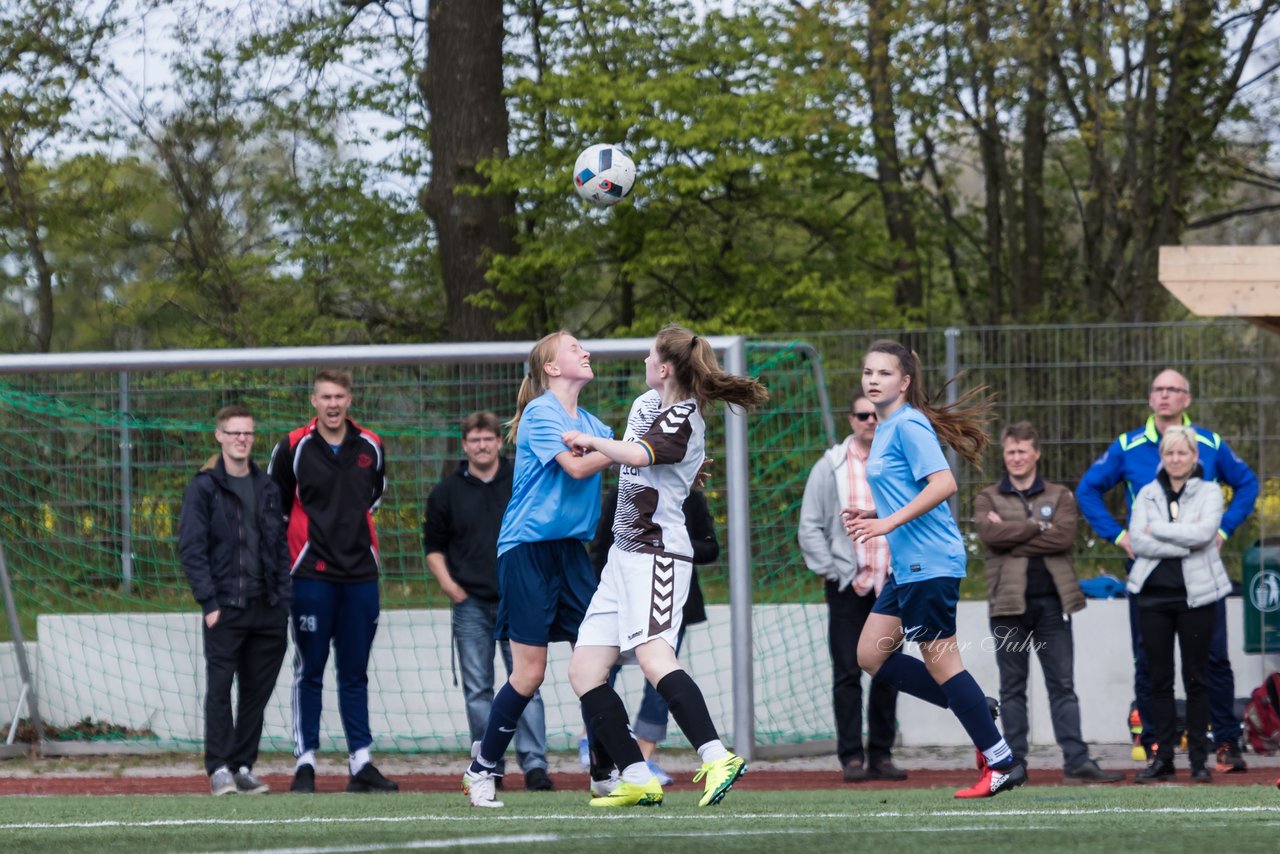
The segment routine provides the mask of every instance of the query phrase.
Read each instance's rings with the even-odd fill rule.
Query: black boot
[[[1156,756],[1147,768],[1139,772],[1135,777],[1135,783],[1142,784],[1173,781],[1175,774],[1175,770],[1172,760]]]

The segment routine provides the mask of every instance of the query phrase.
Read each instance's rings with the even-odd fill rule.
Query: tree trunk
[[[923,291],[910,196],[904,187],[896,137],[895,114],[892,88],[893,70],[890,58],[890,36],[893,24],[888,19],[892,7],[886,0],[871,0],[868,4],[868,55],[867,75],[877,167],[877,183],[882,201],[887,231],[895,246],[895,284],[894,301],[897,308],[910,310],[923,308]]]
[[[37,312],[34,333],[37,352],[48,353],[52,342],[54,319],[53,277],[41,235],[36,213],[32,209],[22,184],[22,168],[18,163],[12,140],[6,135],[0,138],[0,158],[7,192],[24,236],[37,284],[36,299]]]
[[[509,124],[503,92],[503,0],[432,0],[429,7],[427,60],[419,85],[431,115],[430,137],[431,175],[426,191],[420,196],[421,206],[436,225],[450,339],[473,341],[518,336],[534,330],[498,331],[497,322],[507,312],[473,305],[469,298],[490,288],[484,276],[492,255],[512,255],[516,249],[514,226],[515,200],[511,194],[474,193],[489,183],[476,169],[481,160],[507,157]]]
[[[1042,305],[1044,291],[1045,237],[1044,169],[1047,144],[1046,112],[1047,106],[1047,85],[1052,48],[1049,26],[1050,21],[1046,0],[1032,0],[1028,10],[1029,44],[1029,59],[1023,141],[1021,277],[1015,290],[1015,321],[1031,322]]]

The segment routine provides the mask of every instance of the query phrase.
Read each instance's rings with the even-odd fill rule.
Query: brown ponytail
[[[925,393],[918,357],[915,353],[896,341],[880,340],[870,346],[867,353],[882,353],[893,356],[897,359],[904,375],[911,378],[905,393],[906,402],[926,416],[942,441],[955,450],[971,464],[981,468],[983,451],[991,441],[987,426],[994,421],[995,394],[988,394],[988,386],[982,386],[965,392],[954,403],[935,405]],[[947,384],[956,381],[954,376]]]
[[[544,366],[557,358],[561,336],[569,333],[563,329],[549,334],[540,339],[531,350],[527,365],[527,372],[521,383],[518,393],[515,415],[506,424],[508,429],[506,441],[513,446],[516,442],[519,422],[525,408],[529,403],[543,394],[548,388]]]
[[[680,391],[696,400],[700,409],[705,410],[711,401],[719,400],[729,404],[752,408],[762,404],[770,398],[767,388],[754,378],[734,376],[720,369],[713,349],[707,340],[680,326],[668,325],[656,335],[655,350],[659,359],[671,365]]]

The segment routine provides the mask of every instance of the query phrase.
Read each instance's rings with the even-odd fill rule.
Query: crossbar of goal
[[[408,364],[472,364],[525,361],[535,342],[470,342],[423,344],[100,352],[0,355],[0,375],[97,371],[131,372],[344,365],[353,366]],[[733,406],[725,406],[725,473],[727,492],[727,519],[734,748],[748,762],[754,757],[755,749],[751,617],[751,557],[746,414]],[[652,338],[582,340],[583,347],[595,355],[616,358],[647,356]],[[723,369],[732,374],[746,375],[746,339],[740,336],[711,336],[706,338],[721,360]]]

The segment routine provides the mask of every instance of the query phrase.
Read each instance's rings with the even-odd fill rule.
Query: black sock
[[[586,707],[580,703],[580,710],[589,747],[589,771],[592,781],[599,781],[607,779],[615,767],[613,760],[607,749],[593,733]]]
[[[678,669],[665,676],[655,687],[666,702],[673,717],[695,750],[708,743],[720,739],[711,719],[702,692],[686,672]]]
[[[621,772],[631,764],[644,762],[643,755],[629,728],[627,711],[623,702],[614,690],[606,684],[592,689],[580,698],[584,717],[587,722],[591,738],[599,742]]]

